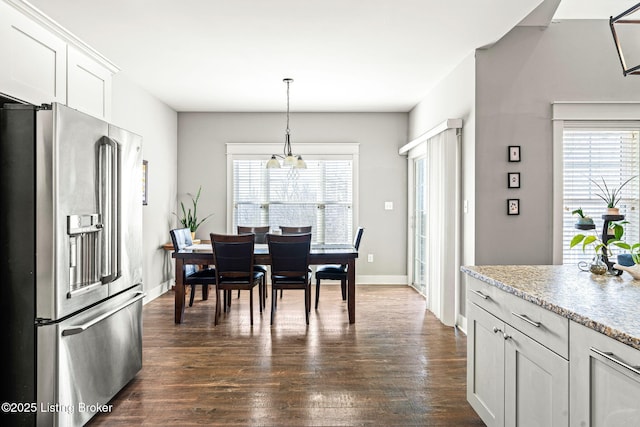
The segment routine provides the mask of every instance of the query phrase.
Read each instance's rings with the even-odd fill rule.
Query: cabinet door
[[[98,118],[109,120],[111,107],[111,90],[112,72],[99,63],[80,52],[72,46],[68,46],[68,70],[67,93],[67,102],[68,106],[86,113]]]
[[[507,325],[505,331],[505,425],[525,427],[531,426],[550,427],[568,426],[569,420],[569,362],[519,331]]]
[[[485,423],[489,427],[500,427],[504,425],[504,345],[505,341],[503,336],[504,326],[502,321],[472,303],[468,303],[467,371],[467,400]]]
[[[611,426],[640,426],[640,351],[577,323],[571,322],[570,326],[571,394],[571,425],[596,427]]]
[[[66,43],[6,3],[0,1],[0,57],[2,57],[2,66],[0,66],[0,92],[33,104],[57,102],[66,103]]]

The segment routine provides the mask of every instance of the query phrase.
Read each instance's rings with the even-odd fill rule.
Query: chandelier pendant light
[[[610,27],[618,55],[623,71],[624,76],[631,75],[640,75],[640,49],[637,48],[637,39],[639,32],[635,26],[630,24],[640,24],[640,2],[632,7],[615,17],[610,17]],[[625,50],[628,56],[623,53],[622,43],[623,39],[625,42]]]
[[[295,156],[292,153],[290,131],[290,102],[289,97],[290,85],[294,80],[290,78],[286,78],[282,80],[287,86],[287,97],[286,120],[285,142],[284,145],[283,156],[279,155],[273,154],[265,166],[268,168],[279,168],[281,167],[277,157],[283,158],[283,165],[295,168],[308,168],[301,155]]]

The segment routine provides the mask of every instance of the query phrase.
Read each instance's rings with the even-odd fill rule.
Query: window
[[[603,221],[601,217],[607,205],[597,196],[599,189],[593,181],[602,184],[603,178],[609,187],[618,187],[629,178],[640,174],[639,139],[640,124],[625,122],[565,122],[563,133],[563,223],[562,228],[563,264],[575,264],[580,261],[587,261],[593,257],[592,251],[588,250],[584,253],[580,248],[569,249],[571,239],[579,232],[574,226],[578,218],[570,212],[581,207],[585,214],[592,217],[596,225],[596,229],[586,233],[595,233],[599,238],[602,234]],[[625,225],[625,240],[636,243],[639,239],[640,184],[639,179],[634,179],[627,184],[621,193],[622,199],[618,205],[620,212],[629,223]]]
[[[357,180],[358,144],[295,144],[296,153],[304,156],[308,169],[283,168],[279,169],[266,169],[269,153],[280,151],[282,147],[271,144],[229,144],[227,146],[228,160],[227,164],[229,212],[228,216],[229,232],[235,232],[237,225],[255,226],[268,225],[275,231],[281,226],[297,226],[312,225],[313,242],[333,244],[352,243],[354,226],[357,221]]]
[[[307,169],[284,168],[278,169],[266,169],[266,160],[233,160],[234,194],[233,229],[238,225],[270,225],[272,230],[278,229],[281,225],[297,226],[312,225],[314,241],[325,243],[349,243],[352,239],[352,162],[348,160],[320,160],[306,159]]]
[[[604,202],[594,196],[594,189],[580,186],[589,186],[589,177],[611,179],[614,186],[624,176],[631,176],[640,174],[638,163],[638,131],[640,127],[640,102],[553,102],[552,107],[553,147],[553,189],[552,256],[554,264],[573,263],[580,257],[587,258],[578,247],[570,251],[567,237],[575,235],[579,230],[573,228],[577,217],[569,215],[572,210],[581,206],[596,223],[596,228],[593,233],[602,234],[602,215],[605,209]],[[621,213],[625,214],[630,223],[626,227],[627,242],[640,241],[637,229],[638,221],[633,215],[638,215],[637,197],[640,177],[625,187]],[[565,200],[565,180],[576,181],[571,184],[567,183]],[[629,131],[635,134],[635,142],[628,146],[627,142],[634,140],[633,136]],[[627,163],[633,157],[636,165]],[[567,146],[565,150],[565,131]],[[635,145],[634,151],[628,151]]]

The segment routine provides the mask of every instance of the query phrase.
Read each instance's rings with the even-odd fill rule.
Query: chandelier
[[[283,159],[283,166],[290,166],[294,168],[307,168],[306,164],[300,155],[294,156],[292,153],[290,137],[290,129],[289,124],[290,120],[289,101],[289,95],[290,85],[294,80],[290,78],[286,78],[282,80],[287,86],[287,97],[286,120],[286,126],[285,139],[283,153],[285,155],[280,155],[272,154],[271,158],[266,165],[267,168],[280,168],[281,166],[277,158],[278,157]]]
[[[625,24],[640,24],[640,19],[637,17],[629,19],[630,16],[640,10],[640,3],[639,3],[615,17],[610,17],[610,26],[620,62],[622,66],[624,76],[631,75],[640,75],[640,54],[638,44],[638,31],[633,29],[634,26],[623,25]],[[626,45],[625,52],[629,55],[625,58],[620,40],[625,40]],[[630,64],[638,64],[636,65],[628,65]],[[631,61],[628,60],[631,56]]]

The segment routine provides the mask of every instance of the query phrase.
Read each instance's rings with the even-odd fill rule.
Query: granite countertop
[[[580,270],[577,266],[567,265],[536,265],[534,266],[462,266],[461,271],[480,280],[526,300],[640,350],[640,281],[636,281],[629,274],[624,273],[620,276],[598,276]]]

